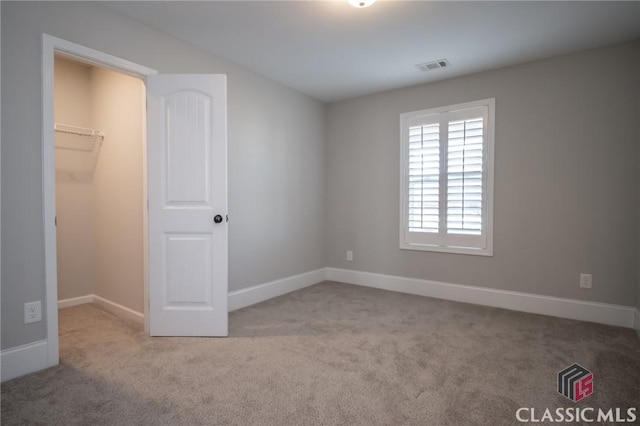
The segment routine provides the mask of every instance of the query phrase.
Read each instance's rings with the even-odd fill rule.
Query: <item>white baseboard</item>
[[[89,303],[94,303],[100,306],[104,309],[115,314],[116,315],[140,323],[144,323],[144,314],[136,311],[94,294],[68,299],[58,300],[58,309]]]
[[[638,323],[637,315],[638,310],[633,307],[585,301],[486,288],[386,275],[327,267],[326,280],[335,281],[381,289],[442,299],[508,309],[512,310],[558,317],[599,323],[630,328],[634,328],[634,323]]]
[[[93,295],[86,295],[82,296],[73,298],[58,300],[58,309],[70,307],[93,302]]]
[[[525,312],[599,323],[630,328],[634,328],[640,337],[640,309],[633,307],[582,301],[578,300],[447,283],[334,268],[320,269],[229,293],[227,308],[231,311],[245,307],[328,280],[429,297],[508,309]],[[47,340],[43,340],[0,351],[1,380],[4,381],[49,367]],[[62,308],[92,302],[117,315],[139,322],[145,321],[143,314],[96,295],[88,295],[59,301],[57,307]]]
[[[316,270],[263,284],[243,289],[230,292],[228,296],[228,310],[232,311],[252,305],[297,290],[322,282],[326,279],[326,267]]]
[[[239,309],[316,284],[325,280],[326,268],[323,268],[304,273],[232,292],[228,293],[228,310],[231,311]],[[127,318],[139,322],[144,322],[144,316],[143,314],[99,296],[93,294],[69,299],[59,300],[58,305],[59,309],[78,305],[86,303],[95,303],[107,310],[119,316]]]
[[[94,294],[92,297],[94,303],[100,306],[104,309],[118,316],[140,323],[144,323],[144,314],[136,311]]]
[[[2,382],[49,367],[48,360],[47,340],[42,340],[8,349],[1,351],[0,359],[1,369],[1,380]]]

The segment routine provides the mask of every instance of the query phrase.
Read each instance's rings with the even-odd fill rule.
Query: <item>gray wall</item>
[[[636,42],[474,75],[382,93],[330,104],[327,110],[327,258],[329,266],[364,271],[539,294],[627,305],[633,305],[637,297],[638,268],[638,132],[640,56],[640,42]],[[399,113],[481,99],[496,97],[494,257],[487,257],[399,250]],[[578,288],[580,272],[593,273],[593,290]],[[354,250],[354,262],[346,262],[346,250]]]
[[[167,73],[223,73],[228,75],[228,98],[229,228],[229,264],[230,290],[236,290],[319,268],[325,267],[323,218],[324,192],[324,105],[318,101],[112,12],[97,4],[68,2],[18,3],[2,2],[2,201],[2,349],[43,339],[46,335],[45,322],[23,325],[23,303],[45,299],[41,178],[41,33],[45,33],[103,51]]]

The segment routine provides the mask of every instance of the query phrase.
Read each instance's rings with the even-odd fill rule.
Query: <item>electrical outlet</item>
[[[34,302],[24,303],[24,324],[32,323],[42,321],[41,301],[36,301]]]
[[[347,250],[347,256],[346,254],[347,261],[353,261],[353,251],[349,250],[348,252]]]
[[[582,273],[584,274],[580,274],[580,287],[583,288],[588,288],[588,289],[592,288],[592,275],[590,274],[586,274]]]

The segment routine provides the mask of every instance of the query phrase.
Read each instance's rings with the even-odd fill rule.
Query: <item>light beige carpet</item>
[[[229,338],[152,338],[145,335],[140,325],[124,321],[94,306],[86,305],[60,310],[61,365],[2,384],[2,425],[479,425],[516,425],[515,411],[520,407],[552,408],[563,407],[625,408],[640,405],[640,341],[632,330],[445,301],[327,282],[231,313]],[[576,404],[556,392],[556,372],[576,362],[594,373],[595,392]]]

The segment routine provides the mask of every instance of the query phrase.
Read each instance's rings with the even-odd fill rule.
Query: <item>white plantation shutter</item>
[[[401,114],[402,160],[403,172],[401,178],[402,189],[401,248],[492,255],[492,194],[493,190],[491,153],[493,149],[493,119],[494,101],[492,99],[447,107]]]
[[[447,182],[447,229],[448,233],[480,235],[482,228],[482,161],[483,139],[483,116],[467,120],[451,121],[448,127]]]
[[[439,128],[437,124],[414,126],[409,128],[409,195],[408,199],[409,231],[414,232],[438,232],[439,228],[440,153],[439,134]]]

